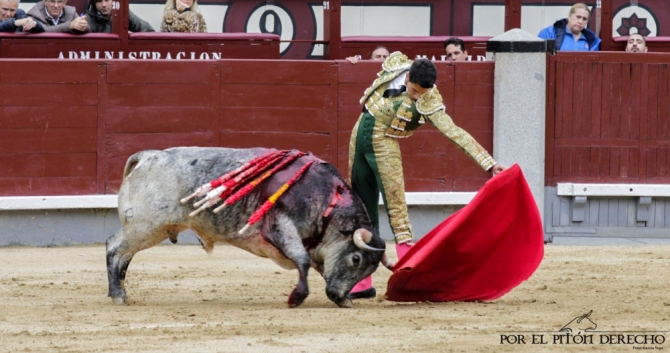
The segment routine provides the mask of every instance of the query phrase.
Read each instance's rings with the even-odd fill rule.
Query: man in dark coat
[[[23,32],[21,31],[37,33],[44,31],[44,28],[32,18],[27,17],[26,13],[22,9],[18,9],[19,0],[0,0],[0,32]]]
[[[112,0],[91,0],[87,9],[86,20],[91,32],[102,33],[111,33],[112,27],[111,19],[112,11]],[[134,32],[154,32],[154,30],[149,23],[141,19],[131,11],[129,13],[129,31]]]

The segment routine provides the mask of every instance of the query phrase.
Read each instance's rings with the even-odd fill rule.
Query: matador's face
[[[413,101],[417,101],[421,96],[429,90],[429,88],[425,88],[417,84],[413,83],[409,81],[409,73],[407,73],[405,77],[405,84],[407,88],[408,95]]]

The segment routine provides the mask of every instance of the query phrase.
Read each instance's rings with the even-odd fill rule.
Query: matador
[[[394,235],[399,259],[409,249],[413,236],[405,199],[405,190],[401,154],[397,139],[409,137],[420,127],[428,121],[451,141],[485,170],[490,171],[495,175],[504,170],[480,144],[468,133],[454,124],[450,116],[446,114],[441,95],[434,84],[437,76],[437,71],[433,63],[426,59],[410,60],[401,52],[394,52],[382,63],[382,71],[378,73],[378,77],[366,91],[360,101],[364,108],[352,131],[349,148],[349,169],[352,188],[361,197],[374,226],[379,230],[378,204],[380,191],[387,211],[391,228]],[[369,277],[353,287],[349,297],[353,299],[375,297],[376,293]]]

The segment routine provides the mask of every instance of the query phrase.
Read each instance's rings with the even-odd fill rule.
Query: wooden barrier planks
[[[549,94],[553,95],[555,103],[548,105],[548,116],[552,117],[553,124],[547,126],[554,138],[552,145],[548,146],[548,162],[546,168],[546,182],[550,187],[564,181],[591,183],[670,183],[670,177],[667,173],[668,124],[670,120],[667,96],[669,73],[667,61],[664,55],[654,54],[633,55],[624,53],[599,53],[594,61],[591,54],[586,57],[577,53],[560,53],[550,59],[549,70],[556,76],[556,84],[550,88]]]
[[[78,194],[95,192],[96,160],[97,98],[96,76],[97,64],[88,62],[65,63],[54,61],[5,61],[0,68],[0,89],[3,93],[0,97],[0,195],[45,195],[63,193]]]
[[[381,67],[378,62],[360,62],[355,65],[341,61],[238,60],[161,62],[104,60],[58,61],[6,60],[0,67],[0,193],[4,195],[53,195],[99,193],[114,193],[120,185],[123,166],[128,156],[143,149],[187,145],[241,147],[263,146],[307,150],[334,164],[346,176],[349,136],[361,110],[358,101]],[[560,53],[549,60],[549,93],[547,165],[547,186],[560,182],[670,183],[670,100],[670,65],[665,54],[590,53],[585,56],[578,53]],[[408,191],[475,191],[490,177],[432,127],[424,127],[409,139],[401,140]],[[470,133],[487,149],[492,149],[493,83],[494,62],[438,64],[438,88],[455,123]]]
[[[333,124],[331,111],[336,108],[336,98],[331,95],[331,62],[306,61],[221,61],[221,82],[220,99],[221,105],[219,131],[220,144],[224,147],[270,147],[308,151],[327,161],[332,162],[332,151],[337,150],[337,136],[330,131]]]
[[[177,146],[218,146],[218,137],[216,130],[218,123],[218,79],[219,65],[215,62],[142,62],[116,61],[107,63],[106,86],[106,96],[102,98],[105,104],[104,161],[103,173],[106,193],[115,193],[121,185],[123,168],[128,157],[143,149],[162,149]]]

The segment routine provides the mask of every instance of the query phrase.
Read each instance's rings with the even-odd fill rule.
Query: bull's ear
[[[339,230],[340,233],[346,236],[352,236],[354,232],[354,230]]]

